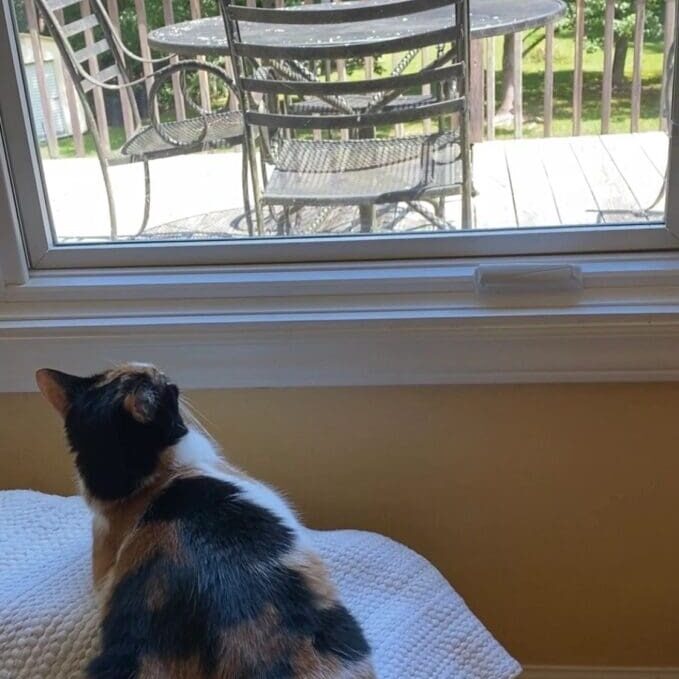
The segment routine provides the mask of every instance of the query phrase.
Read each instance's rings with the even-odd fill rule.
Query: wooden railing
[[[496,135],[495,111],[497,98],[496,79],[498,52],[494,39],[472,41],[470,76],[471,133],[473,141],[492,140]],[[47,112],[51,112],[39,27],[33,0],[24,0],[29,33],[35,61],[38,89],[44,116],[44,135],[50,157],[57,157],[60,152],[52,117]],[[573,65],[572,136],[582,135],[585,40],[585,12],[587,0],[576,0],[573,41]],[[615,0],[607,0],[605,8],[600,132],[605,134],[610,132],[613,112],[613,85]],[[634,133],[640,130],[642,87],[642,60],[644,52],[644,31],[646,23],[646,0],[636,0],[629,130]],[[547,137],[553,134],[555,93],[554,70],[555,24],[544,28],[545,69],[544,74],[543,135]],[[513,135],[518,138],[524,134],[524,119],[523,75],[522,71],[524,36],[517,34],[514,44],[514,74]],[[85,155],[84,135],[80,125],[75,92],[64,68],[67,105],[75,152],[79,156]],[[676,0],[666,0],[665,7],[663,53],[664,69],[668,66],[674,38]],[[151,57],[147,39],[149,29],[145,0],[134,0],[141,55],[147,59]],[[95,90],[93,94],[97,122],[106,148],[110,148],[109,129],[103,92]],[[181,121],[187,115],[183,99],[179,91],[178,75],[174,77],[173,100],[174,115]],[[132,118],[126,98],[121,96],[123,126],[128,137],[132,132]],[[201,105],[209,110],[210,102],[207,75],[202,73],[199,86]],[[163,21],[168,25],[175,21],[172,0],[163,0]],[[105,0],[114,25],[119,26],[118,0]],[[191,18],[200,18],[202,14],[201,0],[187,0]],[[663,77],[663,91],[658,103],[659,127],[665,128],[663,116],[666,83]],[[340,79],[346,77],[346,66],[341,60],[335,64]],[[84,34],[88,45],[93,41],[92,30]],[[365,69],[373,69],[373,59],[365,59]],[[144,74],[152,75],[152,66],[144,63]],[[284,6],[285,0],[274,0],[275,6]],[[230,71],[230,64],[225,61],[221,64]],[[319,0],[303,0],[310,4]],[[253,6],[257,0],[247,0]]]
[[[476,52],[477,57],[472,56],[472,89],[479,93],[484,93],[484,68],[486,105],[483,107],[483,94],[472,98],[472,135],[475,140],[490,139],[495,138],[495,117],[487,112],[494,112],[496,99],[495,84],[496,56],[495,40],[489,39],[482,45],[472,43],[472,53]],[[576,0],[575,9],[573,47],[574,60],[573,73],[572,136],[582,135],[585,40],[585,18],[586,0]],[[608,134],[611,128],[613,85],[615,0],[606,0],[604,20],[603,62],[601,102],[601,134]],[[646,23],[646,0],[635,0],[635,28],[632,46],[633,58],[633,69],[630,108],[630,132],[639,132],[642,92],[642,61],[644,53],[644,35]],[[555,27],[552,23],[545,28],[544,49],[545,53],[543,135],[547,138],[553,134],[554,108],[554,49]],[[522,74],[523,36],[519,33],[515,42],[515,65],[514,76],[515,102],[513,120],[514,136],[518,138],[523,135],[523,81]],[[676,0],[666,0],[664,20],[663,53],[663,72],[668,68],[674,40],[676,9]],[[659,128],[666,129],[664,103],[666,96],[667,79],[663,78],[661,95],[658,101]]]

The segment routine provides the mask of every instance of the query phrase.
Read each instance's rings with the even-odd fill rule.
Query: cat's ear
[[[87,379],[50,369],[41,369],[36,372],[36,382],[42,394],[61,416],[65,417],[70,407],[74,395],[87,381]]]
[[[153,382],[145,380],[131,392],[124,397],[123,402],[123,406],[130,414],[134,419],[143,424],[151,422],[154,418],[157,412],[160,400],[159,385]]]

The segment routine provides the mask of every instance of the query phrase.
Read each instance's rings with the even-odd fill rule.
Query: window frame
[[[679,247],[679,209],[668,210],[665,224],[631,224],[623,226],[586,226],[513,229],[446,233],[389,235],[379,234],[342,237],[263,238],[222,241],[173,242],[71,245],[57,245],[52,234],[49,208],[37,143],[31,125],[31,114],[21,71],[18,43],[14,29],[10,0],[0,0],[0,63],[9,63],[7,93],[0,101],[0,126],[14,179],[13,185],[31,269],[65,269],[83,267],[113,267],[174,265],[179,266],[346,261],[465,257],[521,256],[569,253],[624,252],[651,250],[669,250]],[[676,126],[673,126],[670,148],[679,153],[676,137]],[[679,177],[673,177],[672,186],[679,185]],[[679,104],[674,101],[675,121]],[[672,166],[679,166],[677,158]]]
[[[349,238],[108,246],[52,246],[46,228],[44,240],[35,241],[35,226],[49,217],[42,186],[35,178],[40,167],[16,59],[16,43],[7,0],[0,0],[0,63],[13,58],[0,101],[0,366],[0,392],[32,390],[35,367],[50,365],[75,372],[100,369],[102,360],[152,360],[169,369],[185,387],[254,387],[535,382],[679,380],[679,158],[679,96],[674,100],[666,226],[644,226],[515,230],[394,237],[378,235]],[[487,295],[478,286],[479,269],[528,266],[539,273],[561,267],[577,268],[577,287],[557,289],[538,283]],[[674,87],[679,93],[679,68]]]

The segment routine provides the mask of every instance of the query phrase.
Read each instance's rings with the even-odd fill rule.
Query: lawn
[[[524,87],[524,122],[523,133],[525,137],[539,137],[543,135],[544,104],[544,74],[545,64],[544,29],[539,29],[524,35],[523,79]],[[564,32],[555,36],[554,53],[554,104],[553,135],[570,136],[573,128],[572,115],[574,44],[573,36]],[[662,81],[663,56],[661,43],[646,43],[642,64],[642,92],[640,130],[658,130]],[[601,49],[592,48],[586,51],[584,59],[584,81],[582,134],[598,134],[601,130],[601,96],[603,65],[603,53]],[[611,132],[625,133],[630,131],[633,50],[630,48],[626,64],[626,79],[624,85],[613,92]],[[496,96],[499,101],[501,89],[501,70],[502,38],[496,38]],[[124,129],[112,126],[109,130],[112,148],[119,148],[125,141]],[[60,157],[75,157],[75,150],[71,137],[59,140]],[[514,136],[512,126],[508,128],[498,127],[495,136],[502,137]],[[93,154],[95,150],[90,133],[85,135],[86,153]],[[363,74],[357,69],[348,77],[357,78]],[[46,148],[42,147],[43,156],[48,154]],[[417,67],[413,63],[409,70]]]
[[[527,35],[524,41],[524,137],[540,137],[543,133],[544,105],[544,73],[545,65],[544,30],[540,29]],[[572,118],[574,43],[572,35],[563,33],[555,37],[554,50],[554,104],[553,135],[568,136],[572,134],[573,124]],[[663,54],[661,43],[646,43],[642,63],[642,88],[640,130],[658,130],[662,82]],[[599,49],[591,49],[585,52],[584,61],[583,112],[582,134],[597,134],[601,132],[601,97],[603,73],[603,52]],[[630,47],[626,63],[626,79],[624,85],[613,93],[610,131],[619,133],[630,132],[631,116],[631,88],[633,51]],[[500,97],[502,40],[498,37],[496,45],[497,65],[497,97]],[[497,129],[498,136],[513,135],[513,130]]]

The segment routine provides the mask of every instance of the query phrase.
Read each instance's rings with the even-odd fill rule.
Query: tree
[[[630,43],[633,39],[636,19],[635,8],[636,4],[635,0],[615,0],[613,81],[615,86],[619,86],[623,83],[627,54]],[[606,0],[586,0],[585,5],[585,35],[587,43],[591,46],[602,47],[604,38]],[[646,13],[645,38],[649,40],[656,40],[662,38],[665,4],[665,0],[646,0]],[[576,4],[575,0],[567,0],[568,8],[568,20],[569,26],[572,30],[575,24]]]
[[[516,67],[515,58],[516,33],[505,34],[503,42],[502,77],[502,91],[500,105],[496,112],[497,122],[503,122],[508,119],[512,113],[514,108],[515,90],[514,84],[516,80],[514,76]]]

